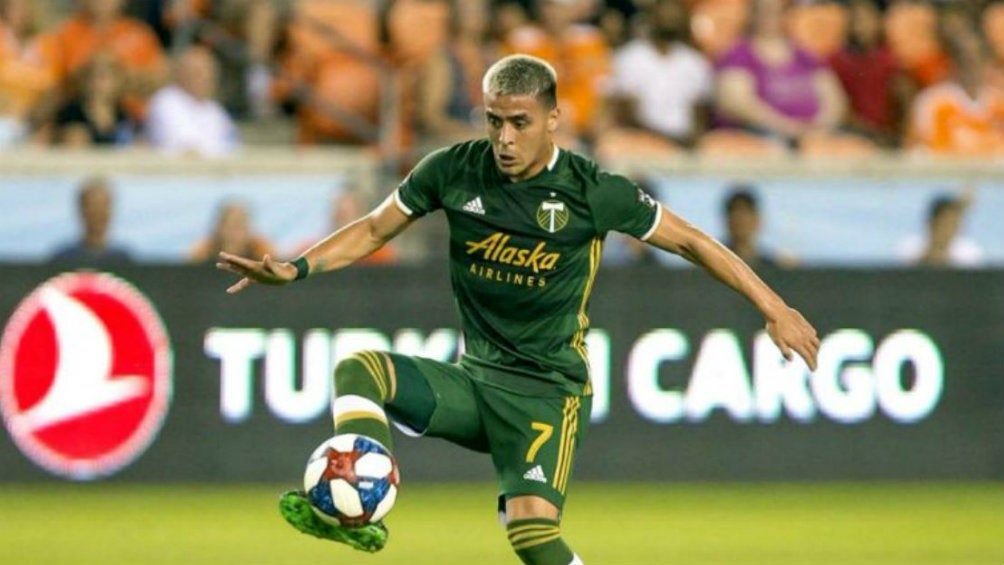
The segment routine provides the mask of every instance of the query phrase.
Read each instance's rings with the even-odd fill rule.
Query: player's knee
[[[507,525],[507,532],[509,541],[513,549],[525,565],[582,565],[581,559],[574,555],[562,538],[559,523],[555,520],[544,518],[532,518],[534,519],[511,520]]]
[[[359,351],[339,361],[335,368],[334,375],[335,390],[338,395],[347,394],[358,394],[368,397],[373,397],[384,400],[393,395],[394,382],[392,376],[393,370],[390,366],[390,362],[386,355],[381,352],[373,351]]]

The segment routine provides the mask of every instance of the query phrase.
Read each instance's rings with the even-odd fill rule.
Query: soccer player
[[[450,275],[463,326],[466,352],[457,365],[379,351],[360,352],[339,362],[334,375],[336,395],[332,405],[335,432],[367,435],[390,447],[388,416],[409,429],[491,455],[499,484],[509,540],[522,562],[529,565],[574,565],[582,563],[561,537],[561,511],[579,440],[589,420],[591,394],[585,336],[589,327],[588,306],[606,232],[620,231],[691,260],[749,299],[765,315],[767,331],[787,359],[797,352],[814,370],[819,343],[812,326],[768,287],[733,253],[662,206],[625,178],[602,171],[589,159],[555,146],[553,136],[559,121],[554,70],[545,60],[517,54],[499,60],[485,73],[483,85],[487,138],[457,144],[429,154],[382,204],[364,217],[326,237],[292,262],[281,262],[267,256],[257,260],[221,253],[217,267],[243,276],[227,290],[234,294],[254,283],[282,285],[319,273],[343,268],[377,250],[421,216],[443,208],[450,225]],[[373,552],[387,541],[382,523],[354,529],[332,527],[315,518],[302,491],[285,494],[279,506],[285,518],[300,531]]]

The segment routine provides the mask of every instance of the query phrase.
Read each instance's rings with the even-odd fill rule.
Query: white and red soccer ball
[[[353,527],[358,527],[381,520],[391,509],[395,503],[399,480],[399,471],[395,460],[388,450],[378,442],[368,437],[355,434],[341,434],[326,440],[309,457],[304,476],[304,488],[316,515],[329,524]]]

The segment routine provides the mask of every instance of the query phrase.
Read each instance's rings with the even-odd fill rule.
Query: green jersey
[[[601,171],[593,161],[571,152],[557,149],[546,169],[527,181],[511,182],[497,170],[489,140],[476,140],[459,144],[431,153],[415,167],[394,194],[398,207],[412,218],[443,208],[448,219],[450,238],[450,275],[462,323],[465,351],[462,363],[473,366],[486,382],[517,392],[539,395],[590,394],[588,360],[585,343],[590,293],[599,267],[604,237],[608,231],[617,230],[644,240],[654,232],[659,218],[659,205],[625,177]]]

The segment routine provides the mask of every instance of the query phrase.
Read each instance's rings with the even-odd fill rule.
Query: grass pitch
[[[564,525],[566,538],[589,565],[1004,565],[1004,485],[997,483],[763,484],[592,484],[574,483]],[[251,486],[21,485],[0,485],[0,562],[24,565],[227,565],[231,564],[517,565],[495,516],[493,485],[406,485],[387,522],[391,530],[390,545],[381,553],[372,556],[301,535],[284,525],[275,508],[281,487]]]

